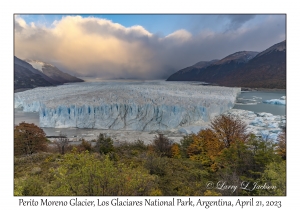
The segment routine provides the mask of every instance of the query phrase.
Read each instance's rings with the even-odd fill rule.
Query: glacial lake
[[[278,90],[274,91],[256,91],[242,92],[237,98],[237,102],[233,108],[236,109],[240,109],[247,110],[255,112],[265,112],[270,113],[274,115],[286,115],[286,107],[285,105],[281,105],[267,104],[262,102],[265,100],[275,99],[279,99],[283,96],[286,96],[286,91],[284,90]]]

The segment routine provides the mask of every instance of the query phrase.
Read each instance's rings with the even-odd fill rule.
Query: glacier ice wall
[[[145,82],[137,81],[103,81],[99,82],[72,83],[55,87],[41,87],[26,91],[15,93],[15,108],[22,108],[26,112],[39,112],[41,127],[51,127],[64,128],[68,127],[89,128],[124,130],[138,130],[142,131],[161,130],[168,130],[182,126],[186,126],[201,121],[208,121],[217,115],[223,113],[233,107],[237,96],[240,92],[240,88],[232,88],[213,86],[203,86],[180,82],[150,81]]]

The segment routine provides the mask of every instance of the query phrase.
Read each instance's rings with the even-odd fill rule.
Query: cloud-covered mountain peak
[[[278,52],[286,51],[286,40],[285,40],[281,42],[276,44],[265,50],[257,55],[257,56],[261,56],[275,51],[280,51]]]
[[[235,61],[239,63],[245,63],[247,62],[256,56],[259,52],[249,51],[241,51],[237,52],[227,56],[214,64],[219,65],[227,63],[231,61]]]
[[[42,72],[43,72],[43,67],[47,65],[52,67],[56,67],[51,64],[46,63],[41,61],[29,59],[25,59],[25,61],[33,66],[33,68],[34,68]]]

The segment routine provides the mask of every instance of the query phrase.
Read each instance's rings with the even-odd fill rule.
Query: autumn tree
[[[82,139],[82,141],[80,145],[78,145],[78,150],[82,152],[87,151],[91,152],[92,151],[92,147],[91,143],[87,141],[84,139]]]
[[[210,129],[206,129],[201,131],[196,135],[192,135],[193,142],[188,146],[187,150],[188,156],[189,154],[190,159],[199,161],[204,165],[209,165],[213,164],[213,162],[216,156],[218,156],[220,152],[224,147],[221,141],[217,138],[216,137],[215,133]]]
[[[41,151],[45,151],[47,148],[47,141],[46,136],[43,130],[34,124],[33,123],[29,124],[29,123],[22,122],[14,128],[14,152],[16,156],[21,155],[30,155],[37,152]]]
[[[209,157],[213,157],[218,155],[218,154],[224,147],[221,141],[219,141],[218,137],[217,139],[215,133],[210,129],[204,129],[206,130],[201,130],[198,134],[193,136],[193,141],[188,148],[187,151],[189,155],[190,156],[198,154],[202,153],[200,152],[205,152]]]
[[[172,158],[181,158],[180,149],[180,148],[179,144],[175,143],[174,143],[171,148]]]
[[[230,147],[231,144],[236,141],[246,141],[249,137],[249,135],[246,130],[247,125],[242,121],[238,118],[232,115],[224,115],[224,114],[216,117],[211,123],[211,128],[215,134],[218,139],[223,142],[223,143],[226,148]]]

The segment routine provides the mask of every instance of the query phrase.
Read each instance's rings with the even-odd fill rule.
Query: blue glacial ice
[[[41,87],[29,90],[23,92],[15,93],[15,108],[22,108],[26,112],[39,112],[40,127],[47,127],[66,128],[70,127],[121,130],[153,131],[156,130],[168,130],[193,124],[200,122],[208,122],[216,116],[225,112],[233,107],[237,96],[241,90],[240,88],[234,88],[211,86],[202,86],[179,82],[151,81],[144,82],[112,81],[75,83],[52,87]]]
[[[247,126],[247,131],[256,135],[256,136],[260,136],[265,140],[269,140],[276,141],[281,132],[283,127],[286,127],[286,116],[280,115],[272,115],[274,114],[264,112],[256,113],[252,111],[249,111],[237,109],[232,109],[228,111],[227,110],[226,114],[230,114],[239,117]]]
[[[277,105],[286,105],[286,98],[287,97],[283,96],[279,99],[276,99],[266,100],[262,102],[264,103]]]

